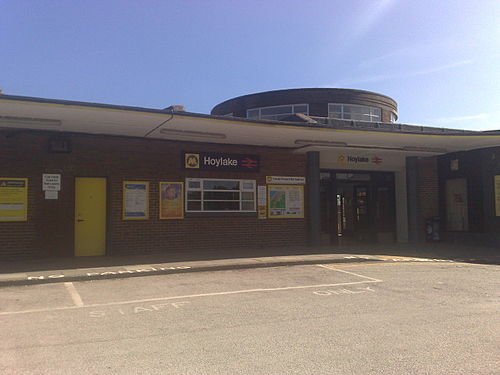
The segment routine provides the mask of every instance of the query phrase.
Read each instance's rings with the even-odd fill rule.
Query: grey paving
[[[64,282],[111,279],[152,276],[163,274],[173,274],[240,269],[260,268],[325,263],[343,263],[384,261],[377,256],[363,255],[337,254],[307,254],[303,255],[273,256],[246,258],[222,259],[191,261],[179,261],[163,263],[120,264],[100,267],[84,268],[67,268],[61,267],[53,269],[47,264],[46,271],[43,267],[44,262],[48,263],[50,260],[41,262],[40,270],[21,273],[17,272],[0,274],[0,287],[16,285],[32,285],[50,283],[59,283]],[[115,260],[120,258],[115,256]]]
[[[500,266],[436,261],[406,261],[288,266],[151,276],[147,277],[8,287],[0,288],[0,323],[2,339],[0,343],[0,373],[12,374],[337,374],[499,374],[498,346],[500,322],[498,286]],[[79,306],[71,285],[83,304]]]
[[[8,261],[0,262],[0,287],[12,285],[28,285],[50,283],[150,276],[161,274],[172,274],[237,269],[256,268],[324,263],[347,263],[387,261],[394,257],[416,258],[426,260],[449,260],[457,262],[470,262],[486,264],[500,264],[499,249],[428,243],[429,244],[409,245],[398,244],[388,245],[379,245],[363,244],[338,246],[250,249],[244,250],[208,251],[200,252],[195,250],[185,253],[157,254],[122,256],[53,258]]]

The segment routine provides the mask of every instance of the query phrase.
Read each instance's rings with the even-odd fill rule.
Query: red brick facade
[[[275,219],[259,220],[256,213],[236,214],[187,214],[182,220],[159,220],[158,181],[184,181],[188,177],[256,180],[258,185],[265,185],[265,175],[306,176],[306,157],[286,149],[165,141],[133,138],[66,134],[72,145],[72,153],[48,153],[48,140],[56,134],[41,132],[22,132],[14,133],[0,132],[0,177],[20,177],[29,179],[28,222],[0,222],[0,258],[22,257],[72,256],[74,252],[74,186],[76,177],[107,177],[108,201],[107,254],[136,254],[217,249],[302,245],[306,242],[307,232],[306,219]],[[180,163],[182,151],[221,152],[240,154],[255,154],[260,156],[260,172],[199,171],[185,170]],[[150,181],[150,219],[143,221],[122,221],[122,184],[124,180]],[[42,173],[56,173],[62,175],[62,186],[58,200],[45,200],[42,188]]]

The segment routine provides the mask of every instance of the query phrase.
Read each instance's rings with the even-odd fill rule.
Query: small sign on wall
[[[45,199],[48,200],[57,200],[58,198],[58,191],[54,190],[49,190],[45,191]]]
[[[258,219],[267,219],[267,190],[266,186],[258,186],[257,191],[258,195],[257,196],[258,215]]]
[[[42,177],[42,190],[45,191],[60,191],[61,189],[61,174],[43,174]]]
[[[300,185],[305,185],[306,181],[306,177],[296,176],[266,176],[266,183],[271,184],[278,184],[289,185],[293,184]]]
[[[266,186],[258,186],[258,206],[266,206],[267,202],[267,191]]]
[[[258,209],[258,219],[267,219],[267,207],[265,206],[259,206]]]

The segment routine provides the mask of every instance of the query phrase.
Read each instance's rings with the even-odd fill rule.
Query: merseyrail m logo
[[[200,167],[200,156],[199,154],[191,153],[186,153],[185,156],[185,168],[194,169],[199,169]]]

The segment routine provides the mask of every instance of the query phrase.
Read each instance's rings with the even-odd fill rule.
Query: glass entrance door
[[[362,184],[347,182],[338,182],[336,190],[337,216],[337,236],[341,242],[352,241],[365,241],[369,239],[370,235],[370,214],[369,201],[370,185],[366,183]]]
[[[320,202],[321,200],[321,231],[323,244],[332,244],[390,242],[394,241],[395,235],[395,224],[394,177],[393,173],[374,172],[356,172],[333,171],[322,173]]]

